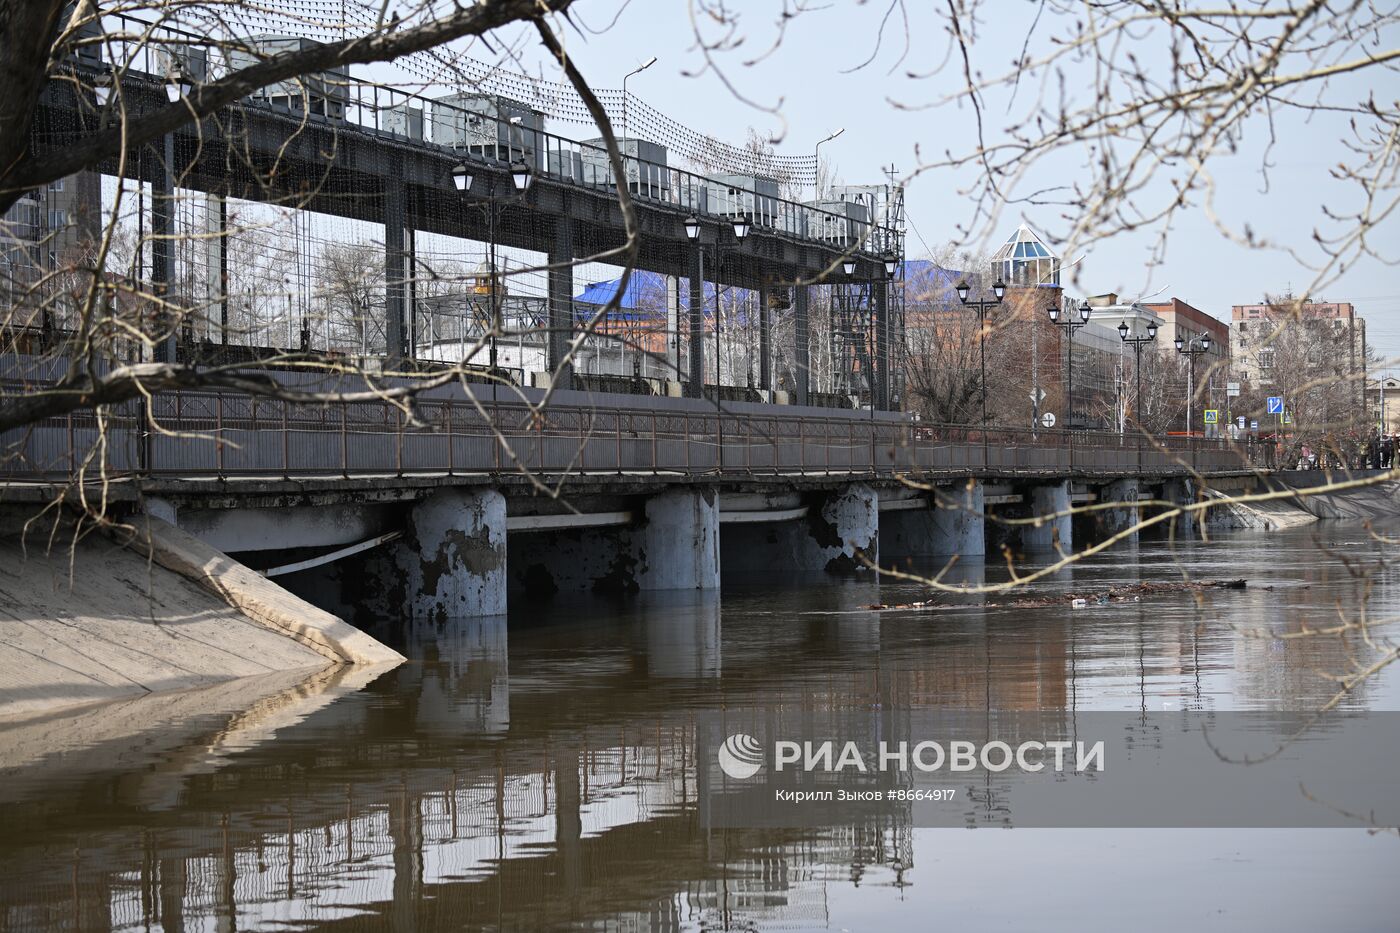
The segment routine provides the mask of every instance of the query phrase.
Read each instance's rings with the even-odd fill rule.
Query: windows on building
[[[1274,359],[1275,351],[1272,349],[1264,349],[1259,351],[1258,356],[1258,363],[1261,370],[1271,369],[1274,364]]]

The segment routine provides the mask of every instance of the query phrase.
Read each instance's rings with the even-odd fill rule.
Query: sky
[[[893,164],[903,177],[928,153],[966,145],[975,129],[969,108],[912,109],[958,87],[957,69],[945,67],[947,46],[942,27],[917,4],[908,56],[899,63],[905,29],[896,22],[887,23],[884,43],[869,66],[854,69],[874,52],[884,1],[834,0],[790,21],[780,46],[756,65],[744,63],[772,46],[780,0],[731,0],[729,7],[740,11],[742,44],[720,56],[725,78],[705,67],[691,27],[692,0],[585,0],[574,7],[580,29],[564,35],[570,53],[593,87],[616,88],[635,66],[655,55],[657,64],[628,82],[630,93],[681,123],[730,142],[742,144],[751,126],[766,134],[783,133],[778,153],[801,154],[838,127],[846,131],[821,149],[844,184],[883,182],[882,168]],[[1313,275],[1289,253],[1240,247],[1223,238],[1200,209],[1179,216],[1168,233],[1166,259],[1155,267],[1147,261],[1160,229],[1122,235],[1084,250],[1076,293],[1118,292],[1122,297],[1176,296],[1228,322],[1231,304],[1256,303],[1265,292],[1302,291]],[[1251,125],[1237,155],[1212,162],[1219,214],[1228,224],[1249,226],[1304,250],[1324,204],[1345,204],[1352,194],[1327,178],[1328,167],[1341,153],[1338,139],[1346,128],[1337,118],[1278,119],[1267,191],[1260,168],[1270,128],[1261,122]],[[995,249],[1023,219],[1041,230],[1065,229],[1060,207],[1009,205],[991,231],[974,227],[965,189],[972,176],[944,170],[923,173],[908,184],[909,253],[916,257],[950,242],[977,251]],[[1353,302],[1367,323],[1370,342],[1400,369],[1400,274],[1377,259],[1361,262],[1313,297]],[[1030,33],[1032,51],[1053,24],[1043,21],[1030,31],[1035,4],[996,0],[983,6],[983,28],[973,49],[985,74],[1006,68]],[[1397,72],[1373,69],[1334,89],[1348,99],[1372,93],[1387,103],[1400,97]],[[1065,152],[1046,163],[1031,183],[1063,184],[1086,178],[1082,152]],[[533,32],[519,31],[513,44],[523,65],[555,78]],[[1400,220],[1391,219],[1379,238],[1399,243]],[[1007,114],[988,112],[987,124],[992,133]],[[931,73],[927,78],[906,77],[910,70]],[[779,106],[782,120],[766,111]]]

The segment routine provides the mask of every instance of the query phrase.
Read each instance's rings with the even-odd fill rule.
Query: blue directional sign
[[[1267,414],[1282,414],[1284,410],[1284,402],[1282,397],[1267,397]]]

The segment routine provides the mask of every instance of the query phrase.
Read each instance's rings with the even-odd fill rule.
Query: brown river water
[[[1147,542],[1100,556],[1035,587],[1035,594],[1088,591],[1144,580],[1247,578],[1247,590],[1165,595],[1080,609],[988,607],[973,599],[953,610],[875,613],[864,607],[926,598],[919,585],[862,580],[726,580],[722,595],[520,602],[510,617],[435,628],[385,624],[378,633],[411,659],[388,673],[238,687],[195,712],[175,704],[135,706],[126,731],[88,733],[60,719],[68,749],[5,773],[0,808],[0,930],[703,930],[1400,930],[1400,839],[1360,829],[935,829],[912,826],[893,809],[856,825],[814,830],[707,829],[698,816],[695,718],[717,709],[775,705],[1089,711],[1309,709],[1328,700],[1348,656],[1339,640],[1250,637],[1241,630],[1291,631],[1336,620],[1337,607],[1366,603],[1377,618],[1400,610],[1397,570],[1377,570],[1369,591],[1347,568],[1374,562],[1387,551],[1359,526],[1325,523],[1283,534],[1235,533],[1196,543]],[[1400,673],[1390,668],[1345,699],[1348,709],[1400,710]],[[963,564],[963,578],[1005,579],[1005,567]]]

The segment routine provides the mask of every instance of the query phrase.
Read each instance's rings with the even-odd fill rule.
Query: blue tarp
[[[656,272],[634,270],[629,279],[628,286],[619,303],[618,310],[611,315],[614,319],[638,320],[663,312],[666,304],[666,277]],[[936,297],[945,289],[950,290],[962,276],[961,271],[944,269],[929,260],[908,260],[901,264],[907,294],[912,301],[922,292],[928,297]],[[606,304],[616,295],[621,278],[588,284],[575,298],[575,303],[596,308]],[[726,305],[731,299],[741,304],[750,299],[751,292],[745,288],[726,289],[724,293]],[[715,298],[715,283],[704,282],[704,314],[712,314]],[[689,311],[689,279],[681,278],[680,283],[680,305],[682,310]],[[587,318],[588,314],[580,309],[577,316]],[[639,308],[647,310],[637,313]]]

